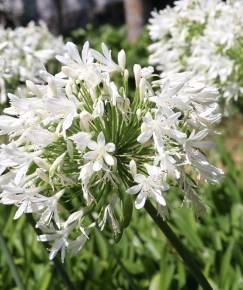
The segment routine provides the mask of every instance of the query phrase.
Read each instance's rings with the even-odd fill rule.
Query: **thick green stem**
[[[8,248],[4,238],[0,231],[0,246],[8,264],[10,270],[12,274],[14,280],[16,284],[19,289],[20,290],[25,290],[25,288],[20,276],[17,269],[10,252]]]
[[[192,254],[187,249],[181,242],[179,239],[170,227],[163,219],[158,213],[155,207],[148,201],[146,201],[145,208],[151,217],[159,227],[164,234],[182,258],[189,269],[201,287],[205,290],[213,290],[209,283],[203,274],[198,265],[195,261]]]

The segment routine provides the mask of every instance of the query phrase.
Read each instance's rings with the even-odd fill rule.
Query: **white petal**
[[[157,175],[160,173],[160,168],[156,166],[148,165],[150,164],[146,164],[144,165],[147,171],[150,176]]]
[[[63,239],[59,239],[61,240],[57,240],[57,241],[53,246],[51,249],[51,251],[49,255],[49,259],[51,260],[54,259],[54,258],[58,252],[64,245],[63,246],[64,242]]]
[[[87,145],[90,150],[95,150],[97,147],[97,143],[95,141],[91,140],[92,141],[89,141]]]
[[[89,43],[90,42],[86,41],[83,46],[82,53],[82,58],[83,62],[87,62],[89,54]]]
[[[146,201],[147,196],[143,193],[140,193],[136,199],[135,204],[136,209],[142,209],[140,208],[144,207],[144,205]]]
[[[144,175],[140,174],[136,174],[134,178],[135,182],[138,183],[143,183],[146,179],[146,177]]]
[[[83,155],[84,159],[89,160],[95,160],[96,159],[98,154],[97,153],[96,151],[89,151],[91,152],[86,152],[88,153],[84,154],[84,157]]]
[[[114,163],[114,159],[110,154],[106,153],[105,152],[104,157],[105,161],[108,165],[113,166],[115,162]]]
[[[14,220],[19,218],[25,211],[28,205],[28,202],[26,201],[24,201],[19,207],[15,214],[14,218],[13,218]]]
[[[152,132],[143,132],[138,136],[137,141],[140,143],[144,143],[148,141],[152,136]]]
[[[100,132],[97,138],[97,143],[101,145],[105,145],[105,138],[103,132]]]
[[[63,127],[62,125],[64,131],[66,131],[72,124],[74,116],[73,113],[69,113],[65,118],[63,123]]]
[[[26,174],[27,171],[29,166],[27,165],[23,165],[25,166],[20,167],[20,169],[18,170],[14,180],[15,184],[18,185],[22,180]]]
[[[187,135],[184,133],[178,130],[174,129],[173,131],[172,129],[170,133],[172,133],[167,135],[172,135],[170,136],[179,142],[182,141],[182,142],[186,139]]]
[[[165,206],[166,206],[166,202],[164,198],[158,190],[158,192],[156,191],[152,191],[152,195],[154,198],[160,205]]]
[[[37,240],[43,242],[55,240],[58,236],[57,234],[43,234],[38,236],[37,235]]]
[[[101,160],[96,160],[93,165],[93,170],[96,171],[96,172],[101,170],[103,165],[103,161]]]
[[[106,144],[105,148],[107,152],[114,152],[115,150],[115,144],[113,143],[110,143]]]
[[[142,185],[138,184],[140,185],[138,185],[133,186],[125,191],[129,194],[137,194],[140,190],[141,192]]]
[[[76,45],[71,42],[67,42],[66,46],[68,51],[69,56],[75,61],[79,63],[82,63],[81,60],[78,50],[76,46]]]

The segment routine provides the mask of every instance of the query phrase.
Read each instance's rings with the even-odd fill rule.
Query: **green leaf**
[[[133,201],[130,195],[127,194],[124,199],[123,202],[123,215],[124,219],[123,222],[123,226],[124,228],[128,227],[130,223],[132,218],[133,208]]]
[[[153,278],[150,285],[149,290],[161,290],[160,285],[160,273],[157,273]]]

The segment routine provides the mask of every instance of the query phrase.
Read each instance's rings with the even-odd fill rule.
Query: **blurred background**
[[[134,211],[131,226],[125,231],[120,243],[112,245],[109,241],[109,235],[102,235],[97,231],[79,255],[74,258],[68,257],[62,266],[58,258],[51,263],[48,259],[48,253],[44,245],[36,241],[36,233],[28,216],[23,216],[17,221],[12,221],[16,208],[0,205],[0,230],[7,244],[10,256],[3,255],[3,250],[0,246],[0,290],[17,290],[14,278],[15,274],[8,265],[9,261],[15,264],[26,290],[104,290],[144,289],[155,290],[193,290],[200,289],[175,251],[147,215],[140,211]],[[243,173],[242,169],[243,151],[243,136],[242,115],[236,115],[231,118],[223,120],[219,128],[222,134],[216,137],[217,149],[212,153],[211,160],[226,171],[223,183],[217,186],[204,185],[200,189],[199,195],[207,206],[206,215],[200,219],[195,216],[193,208],[182,208],[178,203],[177,192],[173,193],[171,202],[174,209],[169,220],[170,224],[186,246],[190,249],[215,290],[243,290]],[[93,47],[98,50],[101,42],[105,42],[112,49],[115,56],[122,47],[126,50],[128,67],[131,71],[133,63],[147,64],[147,47],[149,42],[146,24],[152,9],[162,9],[168,5],[173,5],[173,1],[151,0],[0,0],[0,24],[5,27],[25,26],[31,21],[44,20],[55,35],[63,35],[65,41],[70,40],[80,47],[88,39]]]
[[[60,34],[65,34],[76,28],[81,26],[83,27],[90,23],[97,26],[107,23],[115,25],[122,25],[129,13],[138,18],[133,20],[144,24],[145,23],[152,9],[159,9],[164,8],[166,5],[174,3],[170,0],[125,0],[127,1],[119,0],[0,0],[0,18],[2,23],[10,26],[25,25],[32,20],[36,21],[43,20],[47,23],[49,28],[53,33]]]

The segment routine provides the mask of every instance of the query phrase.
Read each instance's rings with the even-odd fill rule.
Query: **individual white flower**
[[[110,204],[106,206],[104,211],[103,218],[100,224],[99,225],[100,229],[103,230],[106,224],[108,219],[111,221],[111,225],[113,230],[116,236],[117,235],[120,233],[120,229],[119,224],[115,216],[113,209],[113,205]]]
[[[107,165],[112,166],[116,163],[113,156],[109,154],[115,151],[115,144],[111,143],[105,143],[105,138],[103,132],[100,132],[97,138],[97,142],[94,141],[90,141],[87,145],[87,146],[91,151],[88,152],[84,154],[84,159],[89,161],[93,163],[93,170],[96,171],[100,171],[101,169],[105,169],[106,167],[104,163],[104,161]]]
[[[209,148],[213,146],[213,142],[212,141],[208,141],[202,140],[208,135],[209,131],[206,129],[205,129],[195,133],[195,130],[192,131],[189,137],[185,140],[184,145],[185,147],[185,151],[189,159],[190,153],[193,149],[202,149]]]
[[[119,63],[119,65],[116,64],[112,59],[111,50],[109,50],[107,46],[106,46],[103,42],[101,46],[103,55],[97,51],[93,49],[91,50],[92,54],[92,55],[100,64],[100,66],[102,70],[110,73],[122,70],[124,69],[125,63],[124,51],[122,49],[119,53],[118,59]]]
[[[18,219],[23,213],[37,213],[41,211],[44,207],[44,206],[42,202],[42,197],[39,193],[44,189],[40,187],[38,188],[22,188],[21,186],[17,186],[14,184],[9,184],[4,186],[3,185],[3,190],[0,196],[1,200],[1,203],[9,205],[14,204],[19,207],[15,214],[14,219]]]
[[[74,240],[69,243],[69,247],[71,251],[72,255],[76,255],[77,253],[81,251],[84,246],[86,242],[89,238],[88,236],[93,228],[95,227],[95,224],[93,223],[81,231],[81,235],[80,235]]]
[[[75,97],[69,99],[65,98],[54,99],[48,99],[48,108],[49,112],[53,114],[53,119],[56,117],[62,119],[63,119],[63,123],[62,127],[64,131],[68,129],[71,125],[74,117],[76,116],[77,112],[77,101]]]
[[[182,140],[184,140],[186,136],[185,133],[179,131],[176,127],[176,122],[178,122],[178,118],[180,117],[181,113],[175,113],[166,118],[162,115],[160,111],[157,111],[154,119],[150,113],[146,113],[146,114],[143,121],[144,121],[141,128],[142,133],[137,138],[138,142],[143,143],[147,142],[152,136],[158,140],[163,142],[163,139],[167,136],[177,140],[177,141]]]
[[[160,165],[161,170],[167,174],[167,176],[175,180],[178,180],[180,177],[180,171],[178,167],[177,168],[176,159],[172,156],[173,152],[171,152],[165,151],[163,147],[157,147],[158,153],[159,153],[157,157],[155,159],[155,163],[159,163]],[[176,155],[176,152],[174,152],[174,155]]]
[[[41,151],[37,151],[33,153],[29,153],[25,152],[24,148],[18,148],[14,142],[6,145],[4,144],[1,145],[0,156],[0,175],[6,171],[7,170],[11,169],[14,174],[15,174],[14,181],[17,186],[22,180],[25,176],[29,168],[29,167],[33,161],[33,159],[41,154]]]
[[[43,225],[48,225],[51,221],[53,216],[53,218],[55,223],[59,228],[60,226],[60,218],[58,212],[58,202],[64,193],[64,190],[61,190],[54,195],[50,197],[46,198],[46,200],[43,200],[43,203],[45,203],[45,209],[42,209],[41,217],[40,218],[38,222],[38,225],[45,224]]]
[[[51,241],[55,241],[52,247],[51,247],[49,256],[50,260],[54,259],[58,252],[59,251],[61,251],[61,260],[63,264],[65,257],[65,251],[69,244],[68,239],[69,234],[73,227],[71,226],[70,226],[63,229],[57,231],[53,229],[53,232],[52,232],[45,234],[39,235],[37,238],[38,241],[47,242]]]
[[[132,159],[129,164],[130,171],[133,177],[137,174],[137,169],[136,162]]]
[[[190,155],[190,161],[193,166],[197,169],[200,175],[200,178],[206,180],[211,183],[220,183],[220,182],[222,179],[224,172],[222,169],[217,168],[209,163],[206,157],[198,150],[193,150]]]
[[[95,88],[99,84],[101,80],[101,76],[99,68],[93,64],[93,59],[89,45],[88,41],[85,43],[82,50],[82,59],[80,56],[78,51],[76,47],[72,42],[68,42],[66,46],[67,50],[67,54],[63,56],[57,55],[57,59],[62,63],[66,65],[61,68],[64,75],[70,77],[74,79],[82,80],[86,82],[89,88]]]
[[[166,202],[162,194],[162,191],[165,191],[169,189],[169,186],[165,183],[162,181],[163,177],[160,169],[154,166],[146,165],[145,164],[148,174],[150,175],[146,176],[142,174],[137,174],[134,176],[134,180],[137,184],[127,190],[127,193],[132,194],[138,194],[138,195],[135,202],[135,206],[138,210],[139,209],[143,207],[145,203],[147,198],[150,196],[156,200],[161,206],[165,206]]]

